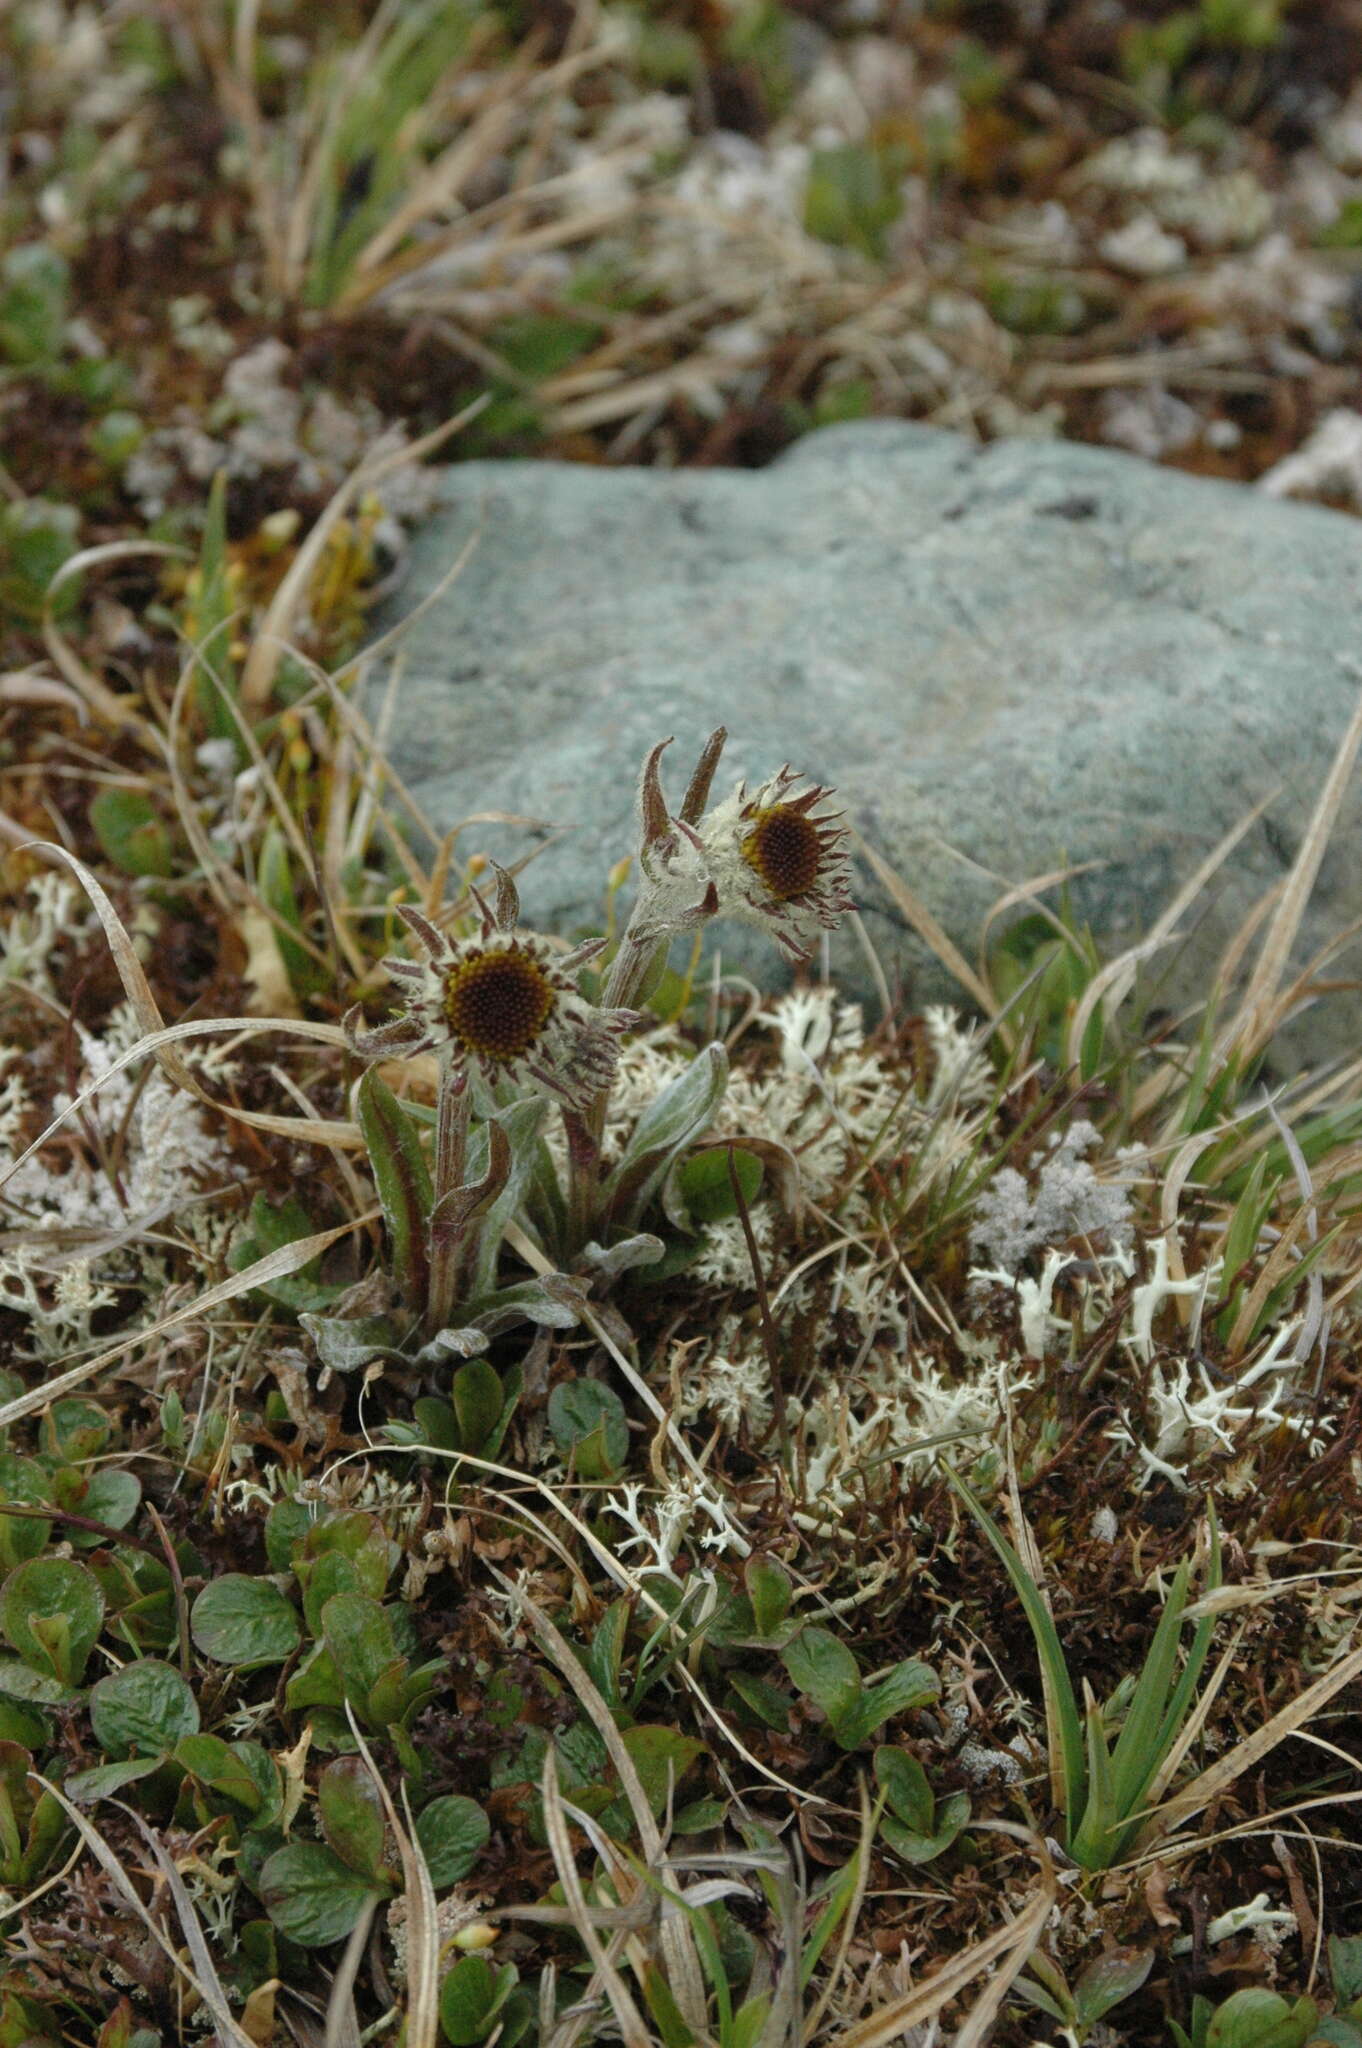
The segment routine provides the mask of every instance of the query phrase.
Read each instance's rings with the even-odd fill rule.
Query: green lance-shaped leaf
[[[1069,1829],[1076,1828],[1084,1809],[1086,1792],[1086,1763],[1083,1725],[1071,1680],[1052,1618],[1038,1587],[1016,1551],[974,1493],[949,1466],[942,1468],[950,1485],[964,1501],[1003,1564],[1020,1599],[1035,1640],[1043,1672],[1052,1756],[1058,1751],[1063,1783],[1064,1810]]]
[[[393,1256],[394,1276],[409,1308],[424,1309],[429,1275],[427,1236],[433,1198],[431,1177],[417,1133],[394,1094],[371,1067],[363,1076],[356,1091],[357,1117],[363,1135],[388,1230]]]
[[[511,1148],[506,1133],[499,1123],[492,1121],[485,1128],[485,1169],[459,1186],[448,1190],[430,1212],[429,1227],[433,1243],[453,1242],[461,1239],[468,1226],[488,1211],[503,1192],[510,1174]]]
[[[717,1042],[707,1047],[642,1113],[606,1186],[607,1213],[615,1225],[632,1229],[676,1158],[710,1127],[728,1083],[728,1059],[723,1045]]]
[[[230,648],[229,620],[231,609],[227,572],[226,513],[226,473],[220,470],[214,476],[208,499],[198,569],[199,587],[195,620],[195,694],[203,724],[210,737],[229,739],[240,752],[241,738],[229,704],[236,697],[236,674]]]
[[[862,1688],[846,1710],[830,1716],[835,1739],[842,1748],[849,1750],[857,1748],[887,1722],[902,1713],[915,1709],[940,1696],[940,1681],[930,1667],[919,1660],[911,1659],[900,1662],[878,1683]]]
[[[285,835],[277,820],[271,820],[262,838],[257,866],[257,883],[261,897],[273,916],[272,932],[292,990],[302,1000],[328,987],[328,972],[301,941],[304,926],[296,895]]]

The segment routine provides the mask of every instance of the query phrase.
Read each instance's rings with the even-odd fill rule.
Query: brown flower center
[[[517,946],[474,952],[451,968],[444,977],[443,1012],[453,1037],[464,1051],[494,1060],[510,1062],[535,1046],[557,1000],[549,973],[531,953]]]
[[[740,851],[775,900],[788,901],[807,894],[818,882],[824,852],[817,825],[802,813],[782,804],[758,811],[752,828],[742,842]]]

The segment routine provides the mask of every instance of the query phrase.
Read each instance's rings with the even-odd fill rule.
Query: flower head
[[[458,940],[445,935],[409,905],[399,910],[425,956],[417,961],[386,959],[383,966],[405,987],[403,1014],[371,1031],[363,1030],[357,1010],[347,1016],[346,1031],[355,1049],[365,1057],[404,1056],[434,1049],[457,1072],[477,1071],[489,1082],[505,1080],[556,1097],[572,1108],[585,1108],[613,1079],[621,1035],[639,1020],[631,1009],[597,1009],[577,991],[574,971],[600,952],[604,941],[593,941],[566,955],[555,955],[542,937],[514,929],[520,905],[510,876],[498,867],[496,912],[482,903],[482,930],[476,939]]]
[[[745,783],[699,822],[698,833],[717,892],[719,911],[766,929],[792,958],[808,959],[821,929],[834,927],[851,904],[850,867],[841,815],[823,808],[831,791],[815,783],[801,789],[805,778],[786,764],[749,795]]]

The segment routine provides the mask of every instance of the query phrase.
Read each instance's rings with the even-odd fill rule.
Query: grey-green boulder
[[[948,431],[875,421],[816,432],[763,471],[653,471],[474,461],[445,471],[440,509],[415,539],[405,586],[377,623],[385,628],[429,593],[475,533],[472,559],[406,636],[389,754],[438,830],[494,810],[540,821],[531,827],[477,822],[460,843],[503,857],[543,844],[521,882],[526,921],[565,931],[601,926],[605,870],[630,848],[636,772],[653,740],[674,733],[673,795],[706,731],[723,722],[732,734],[716,793],[789,762],[838,787],[850,818],[969,952],[1001,891],[1066,863],[1101,863],[1071,883],[1072,904],[1110,946],[1136,938],[1229,826],[1271,791],[1273,801],[1200,905],[1169,987],[1170,1002],[1204,982],[1227,937],[1259,894],[1283,876],[1362,684],[1362,526],[1352,519],[1078,444],[1016,440],[978,448]],[[870,877],[861,890],[866,928],[886,971],[919,1003],[953,989]],[[1353,801],[1325,861],[1301,941],[1306,953],[1362,910]],[[760,935],[727,925],[714,933],[727,963],[778,979],[785,971]],[[1296,1035],[1308,1052],[1340,1048],[1352,1034],[1351,1006]],[[833,942],[833,967],[863,993],[870,982],[857,942],[845,929]]]

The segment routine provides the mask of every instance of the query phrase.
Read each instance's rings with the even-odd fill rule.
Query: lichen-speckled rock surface
[[[1362,523],[1081,445],[1015,440],[979,449],[947,431],[876,421],[812,434],[765,471],[663,472],[533,463],[471,463],[448,468],[440,510],[416,538],[405,586],[378,624],[386,627],[432,589],[476,531],[472,560],[405,638],[389,755],[439,829],[488,809],[527,814],[562,830],[521,881],[526,921],[564,930],[600,924],[604,870],[629,848],[637,766],[652,740],[672,732],[674,796],[705,732],[722,721],[732,733],[718,792],[789,760],[839,787],[851,818],[968,950],[1001,889],[1068,863],[1102,862],[1072,885],[1073,903],[1108,943],[1134,938],[1229,826],[1270,791],[1280,790],[1203,903],[1171,987],[1193,988],[1251,901],[1283,874],[1362,683]],[[1302,942],[1308,949],[1362,911],[1356,804],[1351,800],[1320,877]],[[868,877],[862,892],[867,930],[888,971],[919,1001],[950,993],[947,980]],[[533,843],[533,832],[478,824],[461,843],[504,857]],[[763,939],[725,925],[724,960],[777,973]],[[1341,1047],[1354,1029],[1349,1015],[1319,1020],[1296,1042],[1308,1054]],[[834,964],[863,991],[865,963],[847,932],[834,940]]]

